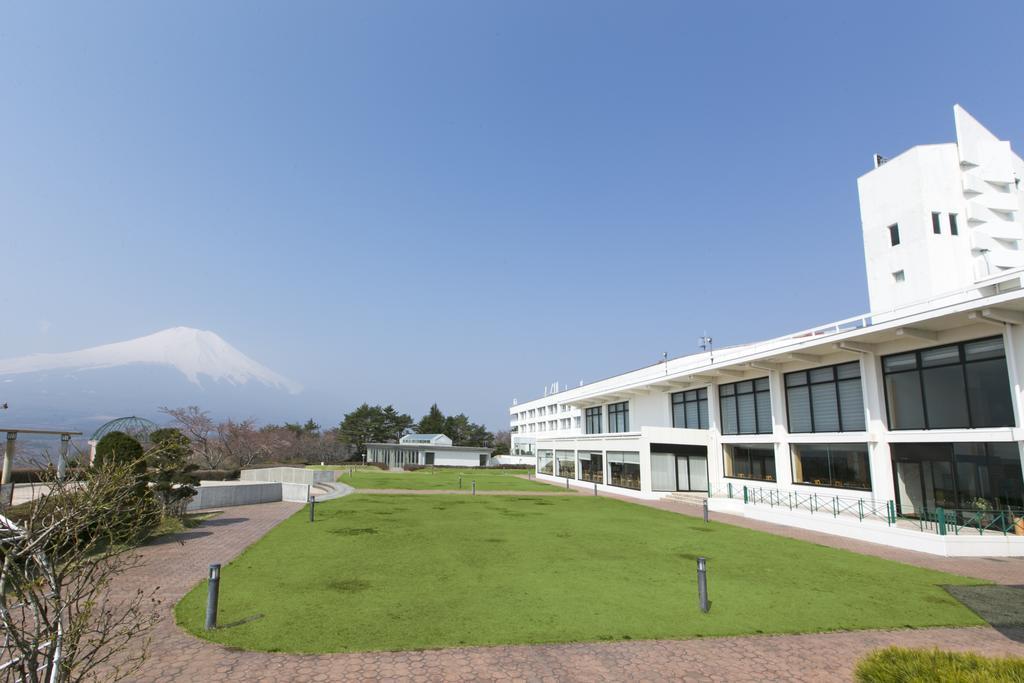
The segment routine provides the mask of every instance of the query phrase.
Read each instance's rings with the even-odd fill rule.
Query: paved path
[[[474,680],[569,681],[673,680],[692,681],[825,681],[850,680],[855,662],[872,649],[895,644],[1024,656],[1024,629],[1002,633],[988,627],[721,638],[688,640],[465,648],[417,652],[298,655],[236,651],[192,637],[173,624],[172,605],[205,575],[210,562],[227,562],[302,505],[293,503],[274,503],[228,509],[222,515],[183,535],[184,545],[167,541],[143,548],[144,564],[127,576],[119,588],[159,585],[163,617],[155,631],[146,670],[132,680],[141,681],[359,681],[363,680],[442,681]]]

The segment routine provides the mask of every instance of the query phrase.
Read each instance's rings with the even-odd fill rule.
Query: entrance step
[[[662,497],[662,500],[668,501],[685,503],[695,505],[701,505],[703,501],[707,499],[707,494],[700,492],[673,492]]]

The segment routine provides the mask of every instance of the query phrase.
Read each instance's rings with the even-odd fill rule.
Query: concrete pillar
[[[61,438],[59,450],[59,457],[57,465],[57,474],[58,480],[62,481],[65,477],[67,465],[67,458],[69,447],[69,443],[71,438],[70,434],[61,434]]]
[[[17,432],[7,432],[6,443],[2,472],[2,477],[0,477],[0,485],[10,483],[16,444]]]

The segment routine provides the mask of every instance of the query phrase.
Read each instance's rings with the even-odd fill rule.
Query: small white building
[[[871,313],[768,340],[676,358],[509,407],[515,440],[526,432],[536,450],[538,477],[644,498],[710,498],[710,509],[938,554],[1024,556],[1024,186],[1024,160],[958,106],[954,110],[956,142],[915,147],[889,160],[876,156],[874,167],[858,181]],[[562,415],[582,416],[566,424]]]
[[[375,443],[367,444],[367,462],[383,463],[391,467],[401,467],[405,465],[426,465],[460,467],[485,467],[492,464],[493,449],[481,447],[470,447],[454,446],[452,440],[444,434],[417,434],[413,433],[402,437],[399,443]]]

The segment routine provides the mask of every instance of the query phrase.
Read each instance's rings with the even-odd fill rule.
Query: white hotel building
[[[947,555],[1024,555],[1024,484],[1021,449],[1024,437],[1024,161],[959,106],[955,107],[956,143],[917,146],[889,160],[876,157],[876,167],[858,180],[871,313],[774,339],[681,357],[510,407],[514,451],[536,452],[538,478],[644,498],[709,496],[710,509]]]

